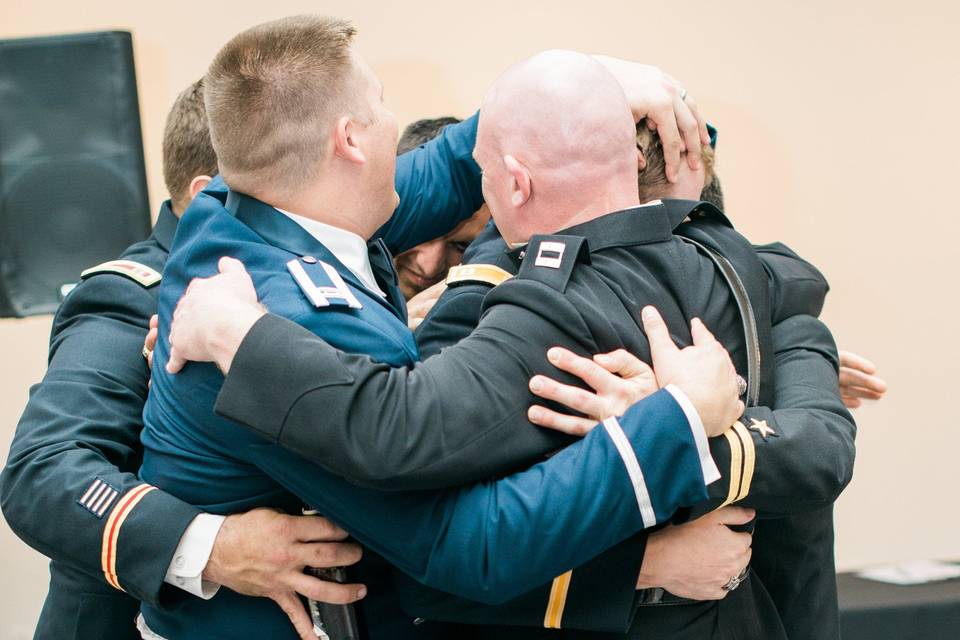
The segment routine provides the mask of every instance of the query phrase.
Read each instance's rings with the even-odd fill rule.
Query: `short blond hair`
[[[358,102],[353,86],[355,69],[350,48],[356,31],[348,21],[309,14],[281,19],[256,26],[235,36],[219,52],[207,72],[205,94],[212,142],[219,160],[220,171],[229,186],[239,191],[250,192],[262,187],[289,192],[314,177],[334,118],[355,109]]]
[[[661,140],[658,133],[649,129],[645,119],[637,123],[637,146],[642,152],[646,161],[646,167],[639,172],[638,181],[640,201],[645,202],[664,197],[668,191],[669,182],[666,176],[665,162]],[[703,162],[705,172],[704,189],[708,187],[714,179],[714,171],[715,155],[712,147],[706,145],[701,147],[701,158]]]

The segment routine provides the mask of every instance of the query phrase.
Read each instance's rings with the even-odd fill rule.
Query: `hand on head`
[[[691,170],[696,171],[700,168],[701,147],[711,144],[705,118],[701,115],[694,100],[676,79],[655,67],[595,54],[595,59],[606,67],[618,81],[623,89],[636,123],[646,118],[649,129],[658,131],[663,146],[667,180],[676,182],[681,164],[685,159]]]

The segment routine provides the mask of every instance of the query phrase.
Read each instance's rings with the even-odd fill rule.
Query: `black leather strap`
[[[761,375],[761,353],[756,316],[748,292],[732,264],[724,257],[717,252],[701,243],[688,237],[677,235],[680,239],[696,247],[710,258],[723,276],[733,294],[736,301],[743,325],[747,350],[747,391],[745,401],[746,406],[758,406],[759,402]]]

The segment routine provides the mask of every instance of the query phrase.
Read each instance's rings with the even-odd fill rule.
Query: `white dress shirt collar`
[[[277,208],[277,210],[295,222],[322,244],[341,262],[371,291],[385,298],[385,294],[378,285],[374,276],[370,262],[367,243],[362,237],[351,232],[302,216]]]

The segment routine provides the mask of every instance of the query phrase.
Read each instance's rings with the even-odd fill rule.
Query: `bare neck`
[[[545,202],[540,214],[536,214],[539,219],[550,222],[542,226],[549,227],[551,232],[588,222],[613,212],[635,207],[640,204],[635,181],[629,186],[620,186],[614,185],[604,189],[592,189],[582,194],[569,194],[563,199],[556,199],[551,203]]]
[[[368,240],[384,222],[372,219],[370,207],[365,199],[353,196],[356,192],[363,193],[362,189],[336,188],[319,181],[312,187],[293,194],[270,194],[264,201],[277,208],[348,231]]]

